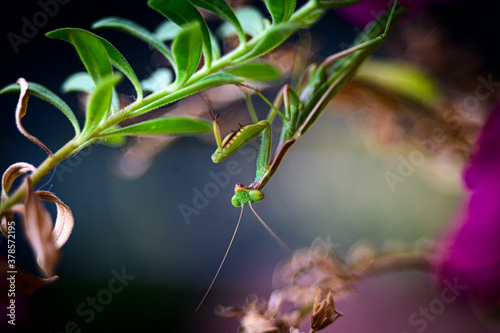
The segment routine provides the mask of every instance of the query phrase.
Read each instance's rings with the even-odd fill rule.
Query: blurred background
[[[103,332],[127,330],[158,332],[235,332],[239,325],[236,320],[217,317],[213,311],[215,305],[241,305],[250,293],[266,298],[273,289],[273,271],[280,262],[290,256],[260,225],[249,209],[244,211],[242,224],[226,262],[210,294],[198,312],[194,311],[213,277],[228,244],[239,214],[230,202],[235,183],[250,184],[255,174],[255,145],[231,158],[236,167],[232,173],[226,171],[228,161],[215,165],[210,158],[216,146],[210,134],[205,137],[178,139],[165,150],[159,149],[151,164],[136,172],[125,173],[119,162],[136,141],[130,141],[122,148],[94,145],[65,161],[48,177],[38,184],[38,189],[51,190],[72,209],[75,219],[74,231],[63,249],[63,256],[57,271],[60,280],[29,295],[17,295],[16,330],[30,332]],[[292,249],[307,247],[319,236],[344,255],[358,240],[368,240],[387,250],[430,244],[456,213],[462,198],[460,173],[485,112],[495,100],[484,100],[464,123],[466,136],[428,150],[424,149],[429,127],[411,113],[393,116],[384,109],[386,99],[372,96],[366,92],[370,86],[361,82],[350,86],[332,107],[290,151],[276,174],[265,188],[266,199],[254,206],[258,213]],[[390,56],[408,61],[430,75],[439,86],[439,104],[450,108],[471,95],[478,84],[477,76],[498,73],[493,61],[498,51],[490,46],[495,38],[491,10],[481,9],[481,18],[474,14],[469,1],[457,1],[450,4],[435,5],[405,21],[379,52],[379,56]],[[84,69],[70,44],[43,37],[45,32],[62,27],[90,28],[91,23],[106,16],[119,16],[132,19],[152,31],[164,18],[147,7],[145,1],[130,2],[73,0],[59,6],[56,13],[15,52],[7,37],[10,31],[20,35],[25,16],[29,21],[42,10],[41,2],[19,1],[1,11],[2,59],[0,86],[12,83],[20,77],[39,83],[58,93],[62,82],[68,75]],[[325,331],[333,332],[417,332],[408,319],[412,314],[429,305],[438,295],[432,284],[432,277],[422,272],[398,272],[368,279],[359,284],[358,291],[337,302],[337,310],[345,315]],[[15,127],[14,113],[18,95],[1,95],[2,115],[0,122],[0,171],[19,160],[37,165],[45,158],[45,153],[18,133]],[[23,122],[25,128],[55,151],[72,137],[72,128],[63,115],[53,107],[33,97]],[[338,51],[353,40],[357,30],[333,11],[313,29],[311,50],[316,60]],[[96,31],[117,47],[131,64],[140,79],[146,78],[160,64],[159,57],[140,41],[116,31]],[[428,325],[424,332],[488,332],[464,303],[453,302]],[[33,255],[17,230],[17,264],[36,273]],[[221,117],[226,132],[249,120],[243,108],[225,110]],[[207,187],[215,191],[186,218],[179,207],[196,207],[197,193],[207,191]],[[109,294],[109,283],[118,273],[130,276],[120,292]],[[83,121],[78,95],[72,93],[62,96]],[[92,310],[91,298],[111,296],[108,303]],[[118,91],[131,95],[134,89],[123,81]],[[261,118],[268,110],[255,98]],[[9,331],[13,328],[2,319],[0,329]],[[281,84],[266,91],[271,99]],[[213,175],[230,179],[217,185]],[[392,184],[393,174],[403,179]],[[389,101],[394,109],[402,104]],[[2,237],[0,245],[5,250],[6,242]],[[46,205],[54,215],[56,208]],[[355,95],[363,87],[362,95]]]

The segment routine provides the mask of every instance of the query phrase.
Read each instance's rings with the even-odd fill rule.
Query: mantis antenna
[[[242,218],[243,210],[244,205],[241,205],[240,215],[234,231],[228,246],[214,277],[213,278],[207,290],[199,304],[195,310],[195,313],[199,309],[208,295],[215,282],[222,267],[226,259],[231,247],[234,240],[240,224]],[[249,203],[251,209],[255,215],[265,228],[282,247],[290,251],[292,251],[290,247],[282,240],[279,237],[263,220],[256,212],[253,207],[251,203]]]
[[[223,265],[231,247],[236,234],[239,227],[239,225],[241,221],[243,210],[243,206],[242,206],[240,211],[240,215],[236,226],[229,244],[221,262],[216,273],[209,286],[207,290],[199,304],[195,310],[195,313],[200,308],[206,298],[212,287]]]
[[[253,207],[251,203],[249,205],[251,209],[255,215],[261,223],[266,229],[281,246],[286,249],[290,251],[292,251],[292,249],[282,240],[281,239],[264,221],[256,212]]]

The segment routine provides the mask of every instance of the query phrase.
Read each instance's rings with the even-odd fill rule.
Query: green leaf
[[[235,10],[235,14],[239,21],[245,34],[254,37],[260,34],[264,31],[263,16],[261,12],[257,9],[253,7],[247,7],[243,6]],[[231,23],[225,22],[219,28],[217,32],[221,37],[225,38],[233,36],[239,34]]]
[[[359,2],[364,1],[362,0],[351,0],[335,1],[327,0],[323,1],[319,0],[318,2],[317,0],[318,7],[322,9],[333,9],[345,7],[353,5]]]
[[[213,60],[217,60],[219,59],[221,55],[221,51],[219,46],[219,42],[216,37],[212,32],[213,31],[209,30],[211,38],[212,56]]]
[[[97,36],[105,47],[109,57],[113,66],[119,70],[127,77],[134,87],[136,91],[138,100],[142,100],[143,96],[143,93],[141,88],[140,83],[135,73],[127,61],[117,49],[110,43],[106,40],[98,36]]]
[[[98,143],[99,143],[106,146],[114,148],[122,147],[126,142],[126,137],[124,136],[115,135],[117,136],[113,136],[107,137],[98,141]]]
[[[141,85],[144,91],[155,92],[163,89],[167,87],[171,83],[173,78],[172,73],[169,69],[165,68],[158,68],[146,79],[141,81]]]
[[[210,36],[206,23],[197,9],[186,0],[149,0],[148,5],[178,25],[182,26],[196,22],[199,23],[203,37],[203,51],[205,58],[205,65],[210,68],[212,60],[212,54]]]
[[[111,106],[111,110],[113,114],[117,113],[119,111],[120,107],[120,102],[118,94],[115,88],[113,87],[112,99]]]
[[[95,88],[95,84],[90,76],[87,72],[76,72],[68,77],[62,84],[61,89],[62,93],[75,92],[82,92],[91,93]]]
[[[302,23],[302,28],[306,28],[310,27],[315,24],[324,16],[325,12],[326,11],[320,10],[316,10],[311,12],[307,15],[303,16],[300,20]]]
[[[127,61],[123,56],[113,45],[103,38],[83,29],[71,28],[63,28],[47,33],[47,37],[62,39],[73,44],[77,50],[89,73],[96,84],[104,77],[112,73],[111,64],[123,73],[130,80],[136,91],[139,101],[143,96],[139,81],[131,67]]]
[[[264,82],[281,80],[282,74],[278,68],[272,64],[268,62],[264,61],[253,61],[255,62],[246,63],[232,67],[224,72],[242,78],[254,81]]]
[[[239,36],[241,44],[246,44],[245,34],[242,28],[238,19],[233,11],[229,5],[223,0],[189,0],[192,4],[199,7],[214,13],[218,15],[226,21],[232,24],[236,30]]]
[[[96,84],[106,77],[112,74],[112,65],[105,47],[99,39],[98,37],[84,30],[69,28],[63,28],[46,33],[46,37],[64,40],[72,44],[75,48],[80,58],[84,64],[88,72]]]
[[[199,24],[195,23],[188,26],[184,26],[182,32],[177,36],[172,45],[172,50],[177,69],[177,77],[175,82],[181,87],[191,76],[195,71],[200,61],[202,52],[202,35]]]
[[[145,28],[130,20],[125,19],[116,17],[108,17],[95,22],[92,26],[93,29],[100,28],[111,28],[126,32],[127,33],[138,38],[143,41],[151,45],[166,57],[173,66],[174,62],[171,52],[168,48],[162,41],[162,40],[146,29]]]
[[[119,135],[145,136],[162,135],[190,135],[204,133],[212,130],[212,126],[211,122],[199,119],[184,117],[164,117],[143,122],[118,129],[109,130],[102,132],[102,136],[105,137]]]
[[[243,81],[242,79],[230,74],[224,73],[217,73],[208,76],[200,80],[196,83],[194,85],[197,90],[203,90],[217,86],[228,84],[242,83]]]
[[[436,104],[441,94],[438,83],[422,69],[412,64],[400,61],[378,60],[370,60],[361,67],[356,77],[356,79],[377,87],[388,92],[391,95],[399,97],[427,107],[431,107]]]
[[[265,3],[270,13],[273,18],[273,22],[275,23],[285,22],[289,20],[294,11],[296,3],[296,0],[264,0]]]
[[[165,21],[161,23],[156,27],[154,31],[154,35],[160,40],[163,42],[166,41],[170,41],[174,39],[182,30],[180,26],[169,20],[165,20]]]
[[[217,73],[208,76],[191,85],[189,85],[175,91],[148,104],[144,105],[140,108],[130,113],[130,117],[134,117],[169,104],[178,100],[199,92],[200,90],[204,90],[209,88],[226,84],[234,84],[243,82],[243,79],[236,77],[236,76],[224,73]]]
[[[45,87],[39,84],[31,82],[28,82],[29,90],[31,94],[48,102],[52,104],[58,108],[69,120],[72,124],[74,128],[76,135],[80,134],[80,129],[79,124],[73,112],[69,106],[58,96],[54,93]],[[16,84],[12,84],[3,88],[0,92],[0,94],[9,93],[20,93],[20,86]]]
[[[120,80],[121,76],[117,75],[110,75],[110,76],[103,78],[99,84],[97,84],[95,91],[91,94],[87,108],[85,125],[81,135],[85,138],[92,133],[92,132],[100,123],[108,118],[110,112],[113,92],[115,84]]]
[[[248,53],[244,56],[237,60],[241,61],[245,61],[253,59],[265,54],[281,44],[290,36],[295,32],[301,27],[300,23],[290,22],[282,23],[276,24],[272,26],[267,30],[265,34],[255,47]]]

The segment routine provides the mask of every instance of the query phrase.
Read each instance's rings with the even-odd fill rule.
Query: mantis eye
[[[260,201],[264,199],[264,193],[259,190],[249,190],[248,194],[250,198],[253,202],[258,201]]]
[[[239,200],[238,200],[236,195],[234,195],[231,200],[231,202],[234,207],[238,207],[242,205],[241,204]]]

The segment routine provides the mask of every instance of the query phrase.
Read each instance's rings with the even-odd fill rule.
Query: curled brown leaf
[[[214,310],[215,314],[222,317],[229,318],[239,317],[245,314],[245,309],[239,306],[227,306],[217,305]]]
[[[19,163],[12,164],[4,173],[2,177],[2,201],[8,197],[8,193],[12,184],[17,177],[28,172],[33,172],[37,169],[33,165],[23,162],[17,162]]]
[[[260,313],[256,312],[248,312],[241,320],[242,327],[245,333],[250,333],[279,332],[279,328],[276,326],[274,324],[271,320]]]
[[[16,83],[20,85],[20,95],[18,103],[16,109],[16,124],[18,129],[23,135],[46,151],[50,156],[54,156],[50,149],[45,146],[39,139],[32,135],[27,132],[22,125],[21,120],[26,114],[28,101],[30,94],[29,90],[29,86],[27,82],[24,78],[19,78]]]
[[[27,238],[38,257],[38,263],[40,267],[48,276],[52,276],[56,265],[60,256],[60,250],[56,247],[52,233],[53,225],[51,217],[49,213],[45,208],[31,186],[31,181],[29,177],[26,178],[26,197],[24,206],[25,210],[24,214],[25,230]]]
[[[2,202],[8,199],[8,193],[15,179],[21,175],[29,172],[33,172],[37,169],[32,165],[28,163],[20,162],[11,165],[4,173],[2,177],[2,185],[1,200]],[[7,232],[6,227],[9,222],[13,221],[13,211],[9,210],[2,215],[0,223],[0,229],[7,238]]]
[[[311,318],[311,329],[310,333],[315,332],[321,330],[325,328],[335,321],[336,319],[342,315],[336,311],[333,295],[332,291],[323,291],[318,287],[316,291]]]
[[[57,210],[57,214],[56,221],[52,234],[53,241],[56,249],[60,249],[64,245],[68,239],[72,231],[74,224],[74,219],[70,208],[65,204],[54,194],[50,192],[46,191],[37,191],[36,194],[40,199],[56,203]]]

